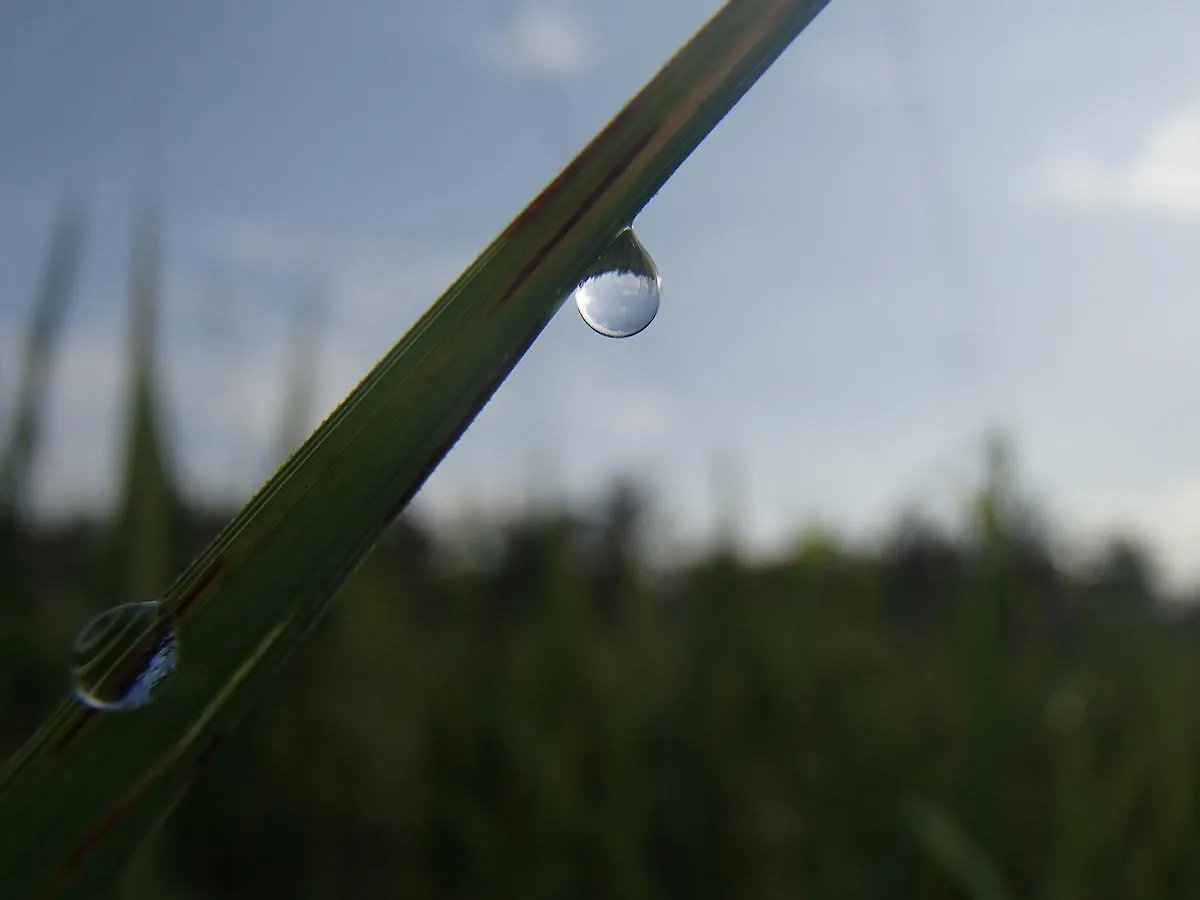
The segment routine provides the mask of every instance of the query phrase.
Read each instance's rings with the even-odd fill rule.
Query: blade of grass
[[[931,857],[936,860],[972,900],[1010,900],[1011,895],[993,864],[973,839],[963,831],[955,821],[940,808],[925,801],[911,800],[903,804],[901,812],[905,826]]]
[[[275,440],[272,464],[276,465],[287,458],[302,441],[311,427],[311,417],[316,378],[316,362],[320,336],[325,319],[326,303],[325,295],[315,287],[310,287],[301,297],[294,310],[289,350],[288,368],[284,385],[285,395]]]
[[[156,200],[148,193],[134,230],[131,272],[130,376],[121,505],[115,525],[117,542],[118,594],[114,602],[153,599],[167,587],[171,577],[173,514],[177,493],[170,465],[170,456],[162,425],[158,393],[158,362],[156,355],[161,304],[160,273],[161,268],[160,223]]]
[[[157,597],[168,585],[177,551],[175,525],[178,494],[162,419],[158,384],[160,332],[158,324],[162,308],[162,229],[156,183],[148,181],[133,232],[130,275],[128,419],[125,434],[125,457],[121,507],[113,525],[116,551],[111,562],[116,565],[115,596],[108,598],[114,603]],[[159,865],[161,855],[155,835],[146,840],[125,871],[121,894],[124,898],[162,897],[165,883]]]
[[[79,200],[67,199],[62,202],[55,222],[24,349],[23,369],[18,383],[17,402],[0,466],[0,507],[6,515],[18,516],[22,513],[41,432],[41,416],[46,408],[50,374],[71,298],[82,249],[84,226],[84,210]]]
[[[620,227],[627,225],[706,135],[829,0],[737,0],[724,6],[622,111],[468,268],[172,586],[164,600],[180,618],[181,669],[155,706],[131,715],[99,715],[65,701],[0,776],[0,896],[95,896],[189,785],[213,750],[328,605],[338,588],[482,408]]]

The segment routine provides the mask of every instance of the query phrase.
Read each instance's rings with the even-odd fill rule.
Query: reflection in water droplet
[[[81,629],[72,646],[72,679],[75,696],[84,705],[102,711],[137,709],[149,703],[175,670],[178,662],[178,643],[174,622],[158,602],[138,602],[114,607],[94,618]]]
[[[654,262],[631,228],[627,227],[619,232],[574,291],[576,305],[584,321],[596,332],[607,337],[618,338],[630,337],[644,330],[654,319],[659,309],[661,294],[661,280]]]

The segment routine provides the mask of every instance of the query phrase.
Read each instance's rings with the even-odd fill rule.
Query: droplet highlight
[[[661,298],[661,280],[657,268],[648,252],[635,235],[631,226],[620,231],[593,265],[573,293],[577,309],[586,324],[596,332],[609,338],[627,338],[642,332],[657,316]]]
[[[83,705],[99,711],[123,711],[137,709],[151,703],[177,669],[179,650],[174,619],[159,602],[136,602],[114,607],[95,617],[80,630],[72,644],[72,684],[75,697]]]

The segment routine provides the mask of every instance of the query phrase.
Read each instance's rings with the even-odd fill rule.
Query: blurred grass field
[[[772,561],[746,560],[732,544],[671,566],[649,555],[654,494],[631,480],[586,510],[545,501],[473,532],[478,553],[410,513],[396,523],[305,646],[132,867],[118,894],[125,897],[231,898],[420,897],[1180,897],[1200,895],[1197,684],[1200,617],[1156,587],[1151,564],[1137,546],[1117,539],[1088,566],[1061,564],[1002,443],[987,446],[989,476],[969,498],[956,534],[913,516],[872,547],[798,533],[792,552]],[[19,747],[67,684],[68,647],[75,628],[108,605],[157,594],[233,513],[185,499],[161,409],[155,323],[160,307],[154,218],[141,221],[133,255],[127,417],[118,506],[109,518],[48,526],[29,510],[28,485],[45,446],[39,435],[83,236],[79,210],[64,203],[33,314],[4,453],[0,623],[0,757]],[[291,374],[296,402],[281,419],[279,445],[292,447],[309,390],[310,334],[298,328]]]

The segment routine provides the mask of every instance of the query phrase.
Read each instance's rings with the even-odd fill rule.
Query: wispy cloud
[[[526,74],[561,76],[576,74],[590,66],[593,57],[583,26],[576,12],[549,0],[522,0],[501,28],[485,36],[480,44],[485,61],[501,70]]]
[[[1163,119],[1150,129],[1133,153],[1123,160],[1103,159],[1093,152],[1075,150],[1050,156],[1034,170],[1031,192],[1038,201],[1078,209],[1147,212],[1184,220],[1200,219],[1200,109],[1199,105],[1179,110]]]

